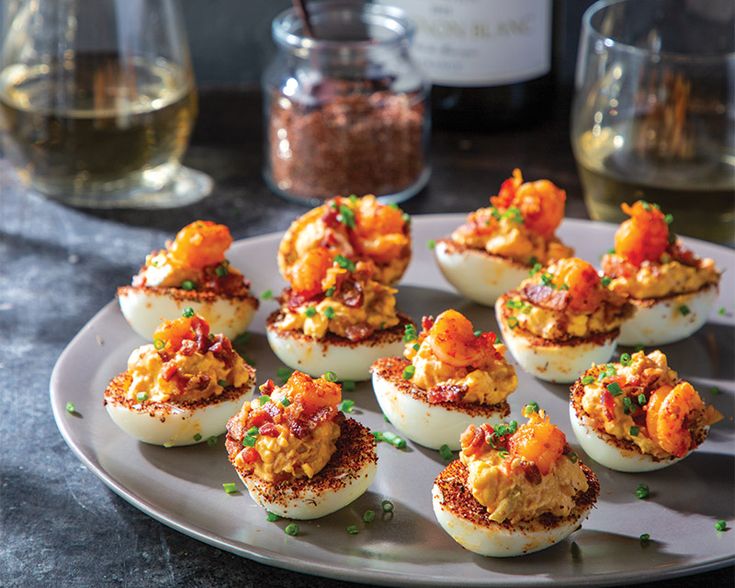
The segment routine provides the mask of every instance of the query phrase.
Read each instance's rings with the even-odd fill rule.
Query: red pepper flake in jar
[[[335,8],[317,3],[314,8],[313,22],[317,24],[313,39],[304,37],[300,22],[288,10],[274,21],[273,36],[282,54],[272,63],[264,79],[267,122],[266,176],[272,187],[282,195],[298,199],[323,200],[337,194],[413,195],[427,181],[426,150],[428,135],[428,87],[405,51],[413,28],[406,20],[378,4],[356,4],[351,7],[340,6],[338,15],[328,13]]]

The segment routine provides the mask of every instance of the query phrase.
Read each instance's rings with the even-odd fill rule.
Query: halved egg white
[[[369,369],[373,362],[382,357],[400,355],[403,351],[403,337],[405,325],[411,323],[410,319],[404,315],[399,314],[400,323],[389,329],[378,331],[363,341],[353,342],[345,338],[329,333],[321,340],[305,335],[301,331],[279,329],[275,324],[280,318],[280,313],[276,310],[267,320],[267,338],[271,348],[278,358],[287,366],[304,372],[313,377],[317,377],[329,371],[334,371],[340,380],[350,380],[361,381],[370,379]]]
[[[167,447],[192,445],[225,433],[227,421],[240,410],[242,404],[252,398],[255,382],[254,370],[252,376],[247,384],[239,388],[227,389],[219,396],[192,404],[159,403],[149,402],[139,403],[126,398],[126,392],[131,382],[131,375],[127,372],[121,373],[112,380],[105,391],[104,398],[106,409],[113,422],[126,433],[142,442]]]
[[[675,342],[687,338],[702,327],[706,322],[710,312],[716,302],[719,290],[717,285],[710,284],[697,291],[665,298],[640,300],[629,298],[636,308],[634,316],[622,325],[619,341],[620,345],[661,345]]]
[[[519,262],[503,257],[491,254],[481,250],[463,247],[456,244],[449,240],[437,241],[434,251],[439,268],[446,279],[451,284],[465,297],[482,305],[490,306],[504,293],[518,286],[522,280],[528,277],[529,267]]]
[[[458,450],[460,446],[459,438],[469,424],[480,425],[487,422],[494,424],[501,422],[510,412],[507,401],[497,405],[488,406],[475,403],[458,403],[446,402],[435,404],[429,403],[425,392],[402,378],[403,371],[410,362],[398,357],[390,357],[377,360],[371,368],[373,389],[381,409],[390,422],[399,432],[412,441],[427,448],[438,449],[445,444],[452,450]]]
[[[466,549],[483,556],[496,557],[512,557],[528,554],[548,548],[566,538],[580,526],[581,521],[587,517],[599,494],[599,483],[594,473],[588,468],[581,464],[589,485],[587,492],[577,498],[575,508],[569,516],[552,522],[539,520],[528,521],[522,524],[498,523],[489,519],[486,509],[472,495],[467,486],[467,469],[459,460],[455,460],[444,469],[435,480],[432,490],[432,502],[434,513],[441,527],[458,543]]]
[[[350,417],[340,424],[341,433],[336,443],[336,450],[325,467],[312,478],[302,478],[274,483],[262,480],[254,474],[245,473],[236,467],[237,472],[255,502],[272,513],[284,518],[307,520],[324,517],[345,507],[364,494],[372,483],[377,473],[377,455],[374,438],[371,431]],[[228,451],[237,442],[228,436]]]
[[[556,343],[542,339],[531,334],[518,327],[511,329],[504,319],[505,296],[496,301],[496,317],[504,342],[519,365],[527,372],[542,380],[558,383],[571,383],[593,363],[599,364],[609,362],[615,351],[619,330],[585,339],[573,340],[569,342]]]
[[[117,294],[122,313],[135,332],[147,340],[151,340],[156,328],[165,320],[173,320],[180,317],[185,308],[190,307],[208,322],[213,333],[221,333],[232,339],[247,329],[258,307],[258,300],[251,296],[229,296],[207,291],[188,291],[178,288],[142,286],[124,286],[119,288]]]

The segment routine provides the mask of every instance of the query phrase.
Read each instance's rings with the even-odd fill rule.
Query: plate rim
[[[65,443],[88,470],[104,483],[112,491],[132,506],[159,522],[185,535],[211,546],[262,564],[313,576],[353,582],[368,581],[378,585],[425,586],[456,586],[456,579],[408,576],[379,570],[370,570],[369,577],[355,575],[355,571],[299,558],[248,543],[231,541],[194,524],[183,523],[158,510],[143,497],[131,491],[111,477],[102,465],[98,465],[74,440],[62,406],[59,389],[62,370],[78,341],[86,336],[100,318],[109,313],[115,312],[118,303],[113,299],[96,312],[66,345],[55,362],[49,381],[49,398],[55,423]],[[602,574],[570,577],[563,580],[566,585],[573,586],[589,585],[608,586],[634,582],[665,580],[719,569],[735,564],[735,554],[685,566],[673,566],[648,572],[611,572]],[[412,223],[452,220],[466,217],[466,212],[411,215]],[[536,586],[552,584],[556,581],[552,578],[533,576],[516,576],[511,584],[515,586]],[[684,241],[711,250],[716,250],[735,257],[735,252],[724,246],[690,237],[683,237]],[[268,241],[282,237],[283,231],[275,231],[237,240],[233,245],[245,243]],[[562,227],[598,225],[612,228],[617,224],[574,218],[565,218]],[[486,582],[471,581],[468,585],[496,585],[509,583],[491,579]],[[417,245],[414,241],[414,251]]]

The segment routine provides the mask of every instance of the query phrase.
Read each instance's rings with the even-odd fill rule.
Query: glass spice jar
[[[338,194],[373,194],[388,202],[399,202],[408,199],[424,187],[431,175],[426,156],[430,129],[429,85],[410,59],[408,49],[415,29],[402,10],[390,6],[342,1],[327,1],[310,4],[310,23],[315,37],[305,36],[302,22],[293,9],[284,11],[273,21],[272,32],[278,51],[263,77],[265,132],[265,156],[264,177],[273,191],[286,198],[314,204]]]

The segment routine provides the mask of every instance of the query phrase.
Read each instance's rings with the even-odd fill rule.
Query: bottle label
[[[511,84],[536,78],[549,73],[551,66],[551,24],[552,0],[383,0],[388,3],[402,7],[417,26],[417,33],[413,43],[412,56],[418,65],[434,84],[459,87],[480,87]]]

